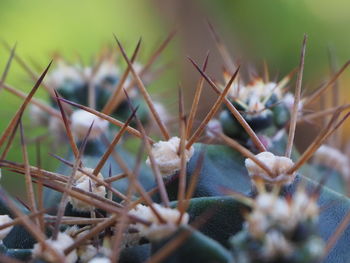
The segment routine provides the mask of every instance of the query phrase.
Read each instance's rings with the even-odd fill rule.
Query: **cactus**
[[[256,262],[344,262],[349,256],[349,235],[350,202],[346,194],[348,162],[340,150],[334,162],[326,162],[331,151],[323,144],[344,122],[350,113],[343,114],[348,105],[340,106],[320,116],[332,115],[330,120],[304,153],[300,154],[293,146],[295,129],[298,122],[316,115],[302,114],[301,109],[323,94],[344,70],[346,65],[324,86],[306,98],[301,98],[302,77],[306,45],[306,36],[304,40],[294,96],[284,90],[294,73],[293,72],[276,84],[260,77],[243,83],[238,65],[234,72],[224,72],[225,86],[215,82],[204,72],[209,60],[207,56],[202,68],[189,59],[201,75],[188,119],[184,109],[184,101],[181,88],[179,94],[178,134],[170,133],[166,122],[167,118],[149,94],[145,86],[153,79],[150,67],[173,36],[172,33],[144,65],[135,63],[141,42],[136,47],[130,59],[117,38],[119,53],[109,51],[100,55],[93,66],[86,68],[60,60],[52,71],[48,73],[51,63],[40,76],[29,94],[24,94],[6,84],[2,84],[4,89],[24,99],[23,103],[0,137],[1,156],[0,167],[3,173],[12,172],[25,176],[27,202],[18,202],[0,188],[0,232],[2,261],[13,259],[36,262]],[[56,173],[29,164],[25,134],[21,120],[23,113],[29,107],[36,124],[42,124],[50,129],[57,142],[69,144],[69,153],[64,157],[51,154],[62,163]],[[200,124],[194,130],[193,125],[205,80],[218,95],[214,104]],[[6,156],[19,129],[23,162],[9,161]],[[50,104],[32,98],[40,85],[46,87],[50,96]],[[115,61],[117,54],[125,60],[127,67],[123,72]],[[128,150],[125,145],[128,140],[139,142],[139,149]],[[158,128],[160,139],[147,131]],[[36,183],[38,192],[35,197],[32,183]],[[20,58],[12,52],[10,60]]]

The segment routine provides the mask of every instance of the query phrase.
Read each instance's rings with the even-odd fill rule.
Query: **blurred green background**
[[[93,55],[104,45],[114,45],[113,33],[117,34],[128,50],[132,49],[140,36],[144,39],[140,60],[145,60],[150,51],[154,49],[173,27],[177,27],[179,32],[176,40],[167,50],[161,60],[165,62],[174,61],[173,68],[152,85],[152,91],[156,92],[160,90],[176,94],[175,88],[182,82],[189,97],[198,75],[186,62],[186,56],[189,55],[200,61],[208,48],[212,51],[209,72],[220,79],[222,62],[216,50],[204,20],[209,18],[223,37],[233,56],[255,63],[260,70],[264,58],[270,67],[272,76],[282,76],[298,65],[301,42],[304,33],[309,34],[305,71],[304,87],[311,90],[329,76],[329,61],[327,48],[331,47],[340,65],[350,58],[350,37],[348,31],[350,2],[346,0],[226,0],[215,1],[207,0],[190,1],[186,0],[62,0],[15,0],[1,0],[0,5],[0,38],[11,44],[18,43],[17,53],[28,62],[38,64],[43,69],[51,59],[54,52],[60,52],[69,60],[74,61],[80,55],[87,64]],[[0,91],[0,132],[5,128],[21,101],[4,91]],[[24,91],[29,91],[33,83],[17,64],[13,63],[7,82]],[[4,175],[1,184],[10,187],[11,191],[18,193],[23,183],[15,184],[13,175]],[[22,162],[18,139],[7,159]],[[0,69],[3,69],[9,54],[4,48],[0,47]],[[55,167],[56,163],[46,156],[45,148],[42,152],[44,168]],[[346,73],[342,78],[343,102],[346,102],[347,94],[345,87],[350,74]],[[27,138],[33,136],[26,115],[25,123]],[[35,163],[35,149],[32,145],[29,149],[32,163]],[[167,97],[175,104],[176,95]],[[38,91],[38,97],[44,97],[46,92]]]
[[[225,34],[228,38],[237,42],[239,46],[243,46],[253,59],[260,58],[266,59],[270,67],[276,72],[285,73],[298,63],[300,51],[301,42],[304,32],[309,36],[305,70],[306,77],[319,76],[328,71],[328,58],[327,49],[332,47],[340,65],[350,58],[350,38],[347,33],[348,27],[350,20],[349,12],[350,8],[350,2],[346,0],[337,0],[333,1],[321,0],[316,1],[310,0],[295,0],[291,1],[267,0],[262,1],[250,0],[238,1],[222,0],[213,5],[213,1],[205,1],[210,8],[210,12],[220,24],[225,26]]]

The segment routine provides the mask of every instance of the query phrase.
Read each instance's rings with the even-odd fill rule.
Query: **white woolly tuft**
[[[259,160],[267,166],[268,168],[273,169],[274,167],[275,159],[275,155],[270,152],[262,152],[256,155],[256,156],[258,160]],[[265,173],[265,171],[261,168],[252,160],[248,158],[246,159],[245,160],[245,165],[247,169],[249,174],[255,175],[256,174]]]
[[[266,109],[264,104],[261,99],[261,98],[256,95],[250,97],[247,103],[248,103],[248,108],[245,110],[252,114],[258,114],[262,116],[266,116],[270,111]]]
[[[104,81],[105,79],[106,78],[112,76],[110,77],[118,76],[119,74],[119,70],[118,68],[113,61],[105,61],[101,63],[98,70],[94,76],[93,75],[92,81],[94,84],[98,84]],[[91,75],[91,72],[90,73]]]
[[[164,176],[168,176],[173,174],[180,169],[181,161],[180,157],[178,153],[180,145],[180,138],[176,137],[172,137],[169,141],[160,141],[154,144],[152,150],[153,155],[162,175]],[[192,146],[189,150],[185,149],[186,163],[190,160],[194,153],[194,147]],[[146,161],[146,165],[150,165],[149,157]]]
[[[289,111],[293,111],[292,110],[294,103],[295,99],[293,94],[291,93],[287,93],[283,96],[282,101],[285,104],[289,110]],[[298,105],[298,112],[300,112],[303,108],[303,104],[302,100],[301,100]]]
[[[274,82],[264,82],[262,78],[258,78],[254,80],[254,81],[247,85],[241,82],[235,81],[232,86],[229,92],[229,96],[238,100],[247,105],[246,111],[250,112],[252,114],[256,113],[263,116],[268,114],[269,110],[265,110],[265,104],[271,96],[271,95],[275,95],[278,101],[282,101],[287,107],[291,112],[294,102],[294,95],[290,93],[283,94],[283,89],[284,85],[279,85]],[[302,101],[300,101],[298,106],[298,110],[301,111],[303,107]],[[229,80],[228,76],[225,76],[227,81]]]
[[[248,103],[251,98],[256,98],[256,100],[260,102],[264,101],[268,98],[273,94],[275,94],[279,100],[280,99],[282,98],[282,93],[281,89],[277,88],[277,83],[271,82],[265,83],[262,79],[258,78],[251,83],[247,85],[245,85],[242,83],[235,82],[233,86],[230,88],[229,95],[245,103]]]
[[[82,139],[86,136],[89,129],[92,123],[93,121],[94,123],[90,133],[89,138],[90,139],[98,138],[108,127],[108,121],[100,118],[89,112],[82,110],[78,110],[73,112],[71,116],[71,123],[72,121],[71,127],[74,134],[78,139]]]
[[[313,163],[327,167],[329,167],[337,171],[345,178],[349,178],[350,174],[350,168],[349,161],[348,157],[337,149],[327,145],[322,145],[322,146],[318,148],[313,157]]]
[[[294,250],[292,245],[280,232],[276,231],[269,231],[265,236],[265,244],[263,252],[265,258],[274,258],[278,256],[288,257]]]
[[[57,67],[48,75],[48,82],[50,86],[51,87],[55,89],[61,87],[66,82],[71,82],[76,83],[79,85],[83,85],[85,81],[81,71],[80,73],[79,71],[79,67],[70,65],[68,65],[62,60],[61,60],[57,63]]]
[[[60,232],[58,235],[56,240],[52,240],[51,238],[46,240],[46,244],[50,245],[52,248],[56,250],[58,254],[64,255],[63,251],[67,248],[74,243],[74,241],[68,234]],[[48,261],[49,262],[57,262],[54,256],[46,249],[42,247],[40,243],[36,243],[38,244],[35,244],[33,250],[32,249],[32,254],[34,258],[42,258]],[[78,260],[78,256],[77,255],[76,250],[74,250],[68,254],[65,258],[65,263],[74,263]]]
[[[12,219],[7,215],[0,215],[0,226],[4,225],[5,224],[10,223],[14,220]],[[0,230],[0,239],[1,241],[8,235],[11,230],[12,230],[13,226],[9,226],[11,227],[8,227],[4,229]],[[0,171],[1,172],[1,169]],[[1,173],[0,174],[1,176]]]
[[[288,201],[283,197],[277,196],[276,194],[267,192],[265,193],[261,193],[256,197],[252,212],[247,217],[248,226],[249,231],[254,238],[263,238],[271,227],[276,227],[282,231],[291,232],[300,223],[308,221],[313,221],[317,220],[319,213],[319,208],[315,199],[309,197],[304,189],[298,189],[295,193],[290,201]]]
[[[83,245],[85,246],[81,246],[77,249],[77,253],[79,257],[80,262],[89,262],[96,256],[98,252],[97,248],[92,245]]]
[[[153,205],[157,211],[166,222],[167,223],[161,223],[153,212],[150,207],[140,204],[136,206],[136,208],[131,210],[129,213],[152,223],[151,227],[139,223],[135,224],[135,228],[139,230],[141,236],[143,236],[151,240],[157,240],[162,239],[172,234],[177,228],[177,223],[180,217],[180,213],[178,209],[166,208],[161,206],[157,204],[153,204]],[[186,212],[182,217],[180,224],[183,225],[188,224],[189,216]]]
[[[98,257],[94,258],[87,262],[90,263],[111,263],[111,260],[109,258],[105,257]]]
[[[222,132],[222,126],[220,121],[216,119],[213,119],[209,121],[206,128],[206,135],[211,138],[217,138],[217,134],[223,133]]]
[[[307,193],[303,190],[298,190],[293,196],[293,201],[290,205],[291,215],[291,219],[294,215],[295,220],[301,221],[302,220],[314,220],[318,218],[319,212],[319,207],[315,199],[310,198]]]
[[[87,242],[78,247],[77,249],[77,253],[79,260],[79,262],[83,262],[81,263],[87,262],[97,255],[98,251],[99,252],[97,248]],[[87,234],[89,230],[84,230],[84,231],[76,225],[67,228],[64,233],[68,235],[74,239],[77,239]]]
[[[245,165],[248,172],[251,177],[261,177],[267,181],[275,179],[280,181],[284,183],[284,184],[288,184],[292,183],[295,177],[295,173],[291,174],[287,174],[288,170],[293,167],[294,163],[291,159],[283,156],[277,156],[270,152],[262,152],[258,154],[257,153],[256,158],[266,165],[272,172],[275,176],[275,178],[270,178],[268,174],[259,166],[252,160],[248,158],[245,161]]]
[[[105,197],[106,193],[106,190],[104,185],[97,186],[97,182],[92,179],[86,175],[79,171],[77,171],[74,177],[74,186],[88,192],[90,192],[90,184],[91,186],[91,191],[92,193],[102,197]],[[72,197],[67,198],[72,205],[74,209],[78,211],[87,212],[91,211],[95,209],[96,208],[78,199]],[[88,173],[92,174],[93,170],[94,169],[88,168],[84,168],[84,170]],[[105,180],[103,176],[100,172],[97,176],[98,179],[103,180]]]

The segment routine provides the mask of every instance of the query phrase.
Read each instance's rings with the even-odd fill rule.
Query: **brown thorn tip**
[[[222,103],[226,98],[226,96],[233,82],[237,76],[240,69],[239,65],[236,70],[227,84],[224,90],[219,96],[209,112],[204,119],[187,143],[186,148],[188,149],[192,146],[202,133],[206,126],[210,120],[216,113],[219,109],[219,108]],[[198,71],[199,70],[203,73],[203,77],[206,74],[198,67]]]
[[[195,93],[191,107],[190,114],[188,120],[186,135],[186,137],[190,138],[190,135],[195,117],[197,112],[198,106],[200,99],[204,83],[204,78],[202,77],[200,77],[196,88]],[[209,58],[209,51],[208,49],[207,54],[202,68],[203,72],[205,72],[208,64]]]
[[[3,88],[2,83],[3,85],[8,74],[12,61],[14,57],[17,45],[17,41],[12,48],[11,51],[10,56],[6,64],[5,69],[1,77],[0,84],[0,91]]]
[[[0,138],[0,147],[1,147],[6,139],[7,135],[12,133],[15,126],[18,121],[22,115],[28,104],[32,98],[42,82],[50,67],[52,63],[52,59],[51,61],[44,71],[36,82],[34,86],[20,107],[17,111],[15,115],[12,119]]]
[[[156,122],[165,140],[169,140],[170,136],[169,132],[160,117],[154,106],[154,104],[141,79],[137,73],[134,69],[123,47],[115,35],[115,39],[118,45],[120,52],[121,52],[124,59],[130,68],[131,72],[133,76],[136,81],[138,87],[148,106],[150,110],[152,116]]]
[[[101,158],[99,162],[93,172],[94,175],[97,176],[101,170],[103,166],[112,152],[114,148],[117,144],[126,130],[129,125],[134,117],[138,109],[138,107],[136,107],[132,112],[128,119],[126,121],[124,125],[119,131],[114,138],[112,142],[106,151]]]
[[[79,151],[74,139],[69,123],[69,120],[68,120],[62,104],[60,100],[59,101],[59,96],[58,92],[54,89],[54,92],[56,99],[58,105],[60,110],[62,119],[64,123],[66,131],[70,145],[74,154],[75,158],[77,158],[79,154]]]
[[[301,95],[302,83],[303,75],[305,60],[305,55],[307,39],[307,35],[305,33],[303,41],[299,67],[298,75],[296,85],[294,102],[291,115],[290,127],[289,128],[288,140],[285,155],[288,158],[290,158],[292,151],[295,134],[296,127],[298,116],[298,109],[299,103],[301,99]]]

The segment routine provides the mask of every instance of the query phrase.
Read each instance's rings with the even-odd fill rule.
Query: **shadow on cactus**
[[[255,78],[251,81],[244,81],[240,67],[227,57],[228,52],[216,32],[211,28],[227,69],[224,75],[225,86],[215,83],[205,72],[209,60],[207,55],[202,67],[190,58],[200,76],[189,115],[185,111],[182,90],[179,88],[178,131],[170,131],[166,114],[159,103],[155,103],[146,88],[155,75],[151,67],[174,34],[170,34],[144,65],[136,63],[141,41],[139,41],[131,57],[128,57],[121,43],[116,39],[118,51],[103,51],[91,67],[69,64],[59,58],[54,69],[48,74],[51,63],[37,80],[29,94],[25,94],[6,84],[1,87],[25,100],[0,137],[1,156],[0,167],[5,174],[9,171],[25,176],[27,200],[21,202],[8,196],[4,190],[0,190],[1,210],[0,223],[1,261],[64,262],[321,262],[343,262],[349,257],[350,203],[343,190],[336,192],[327,187],[334,187],[333,176],[345,184],[348,163],[340,151],[336,162],[325,162],[333,152],[325,149],[324,143],[329,140],[349,116],[345,111],[349,105],[338,106],[315,113],[304,114],[302,110],[332,86],[348,64],[344,65],[326,84],[306,98],[301,98],[302,78],[307,38],[304,39],[294,95],[286,91],[288,83],[293,78],[294,71],[278,83],[270,82],[266,68],[264,78]],[[50,154],[62,163],[57,173],[29,164],[26,135],[21,122],[22,116],[27,108],[31,109],[31,116],[36,123],[47,126],[58,143],[69,143],[69,153],[66,157]],[[304,152],[300,155],[293,147],[296,127],[299,122],[320,117],[326,118],[328,122]],[[217,95],[217,99],[198,126],[194,126],[205,81]],[[16,162],[6,159],[19,130],[23,162]],[[36,79],[35,74],[16,53],[13,47],[5,72],[5,77],[14,58]],[[34,95],[40,85],[46,88],[50,97],[50,105],[35,99]],[[127,140],[139,141],[139,148],[130,153],[124,146]],[[116,62],[116,56],[122,57],[128,66],[122,70]],[[152,134],[156,127],[161,140]],[[314,161],[307,163],[315,153]]]

